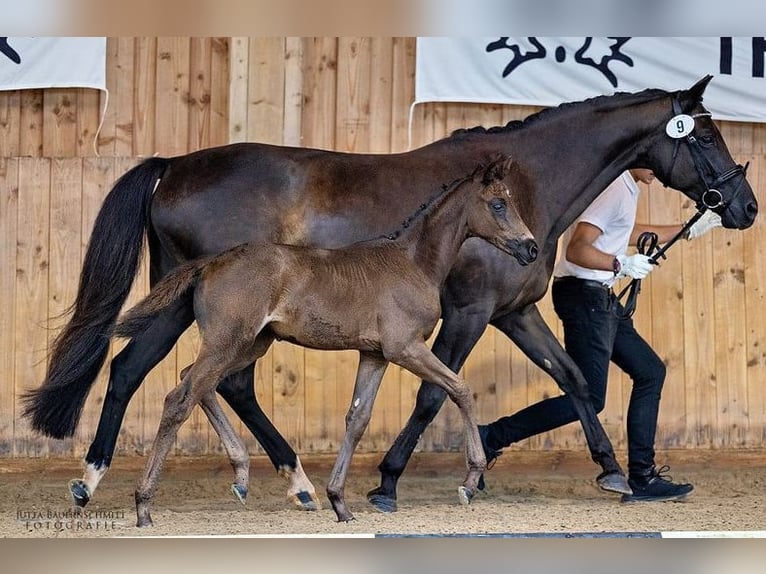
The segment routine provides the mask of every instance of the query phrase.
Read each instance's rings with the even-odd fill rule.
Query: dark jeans
[[[665,364],[635,329],[631,318],[620,318],[616,311],[622,307],[610,289],[572,278],[553,281],[552,294],[555,311],[563,322],[565,348],[582,372],[589,386],[590,396],[597,413],[604,409],[609,364],[610,360],[630,376],[633,382],[627,414],[628,458],[629,470],[634,472],[646,469],[654,465],[654,445],[661,392],[666,372]],[[538,402],[510,416],[501,418],[489,425],[487,444],[493,448],[502,448],[518,441],[578,420],[569,396],[562,395]]]

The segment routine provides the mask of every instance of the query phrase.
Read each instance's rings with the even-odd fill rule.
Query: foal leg
[[[479,479],[486,466],[486,460],[478,432],[474,401],[471,390],[462,378],[447,367],[430,351],[424,342],[418,341],[391,358],[392,362],[408,370],[417,376],[433,382],[443,388],[459,409],[465,425],[466,449],[468,471],[462,486],[457,490],[462,504],[469,504],[475,493]]]
[[[244,443],[229,421],[217,400],[214,391],[204,395],[201,400],[201,406],[213,428],[218,435],[226,451],[235,474],[235,481],[231,487],[232,491],[241,503],[245,504],[248,491],[250,461],[247,449]]]
[[[147,374],[171,349],[181,335],[194,319],[192,307],[182,300],[164,312],[160,320],[155,321],[147,331],[136,337],[119,353],[113,359],[110,366],[110,376],[108,386],[95,436],[84,459],[85,468],[83,478],[70,481],[69,486],[75,507],[84,507],[89,502],[101,480],[108,470],[112,459],[121,425],[129,402]]]
[[[355,449],[369,422],[375,398],[388,363],[381,355],[360,352],[360,359],[351,404],[345,419],[346,431],[327,486],[327,494],[339,522],[347,522],[354,519],[353,515],[346,506],[344,494],[345,483],[348,470]]]
[[[176,439],[178,429],[188,418],[205,393],[213,392],[217,383],[222,377],[224,373],[220,362],[208,356],[204,344],[198,358],[181,384],[170,391],[166,397],[158,430],[143,474],[136,487],[135,496],[138,527],[152,526],[153,522],[150,515],[150,503],[156,491],[162,466]]]
[[[378,466],[380,473],[380,485],[367,493],[368,502],[381,512],[395,512],[397,508],[397,484],[415,448],[420,437],[439,411],[447,396],[443,388],[424,378],[419,388],[414,409],[404,427]],[[451,307],[445,307],[442,325],[432,348],[434,354],[454,372],[458,372],[485,330],[492,310],[474,306],[457,310]]]

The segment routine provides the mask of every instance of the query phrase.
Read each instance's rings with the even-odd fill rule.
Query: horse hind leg
[[[203,396],[201,400],[201,406],[211,425],[219,437],[226,451],[235,474],[235,481],[231,487],[232,492],[244,506],[248,492],[250,460],[246,446],[234,429],[222,409],[215,396],[215,392],[211,391]]]

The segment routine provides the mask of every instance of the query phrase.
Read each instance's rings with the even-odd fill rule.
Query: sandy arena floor
[[[766,452],[670,451],[658,454],[657,462],[671,464],[674,479],[694,483],[695,491],[683,503],[621,504],[618,496],[600,491],[593,481],[599,469],[582,452],[538,453],[514,451],[505,453],[487,475],[488,489],[478,495],[470,506],[460,506],[456,490],[462,479],[464,464],[462,454],[417,454],[399,484],[399,512],[391,514],[378,513],[366,502],[365,493],[377,485],[379,454],[356,456],[346,485],[347,500],[357,520],[338,524],[323,491],[335,456],[307,456],[302,463],[319,492],[324,508],[316,513],[296,510],[285,500],[286,482],[277,476],[266,457],[252,458],[250,494],[246,507],[239,504],[229,492],[232,474],[227,461],[218,457],[170,459],[164,469],[159,490],[152,507],[153,528],[136,529],[133,490],[144,465],[144,458],[117,458],[87,509],[86,521],[72,522],[67,480],[81,476],[80,461],[65,459],[0,459],[0,538],[68,538],[207,535],[212,536],[258,535],[471,534],[693,531],[766,531]]]

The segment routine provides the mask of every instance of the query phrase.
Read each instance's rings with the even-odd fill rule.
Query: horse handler
[[[635,245],[643,232],[656,233],[658,243],[665,243],[680,233],[683,225],[646,226],[635,222],[640,189],[636,182],[651,183],[655,177],[650,169],[632,169],[621,174],[583,213],[566,234],[553,274],[552,297],[555,311],[563,323],[565,348],[588,381],[591,399],[597,413],[604,409],[609,365],[611,360],[632,378],[632,385],[627,414],[629,484],[634,494],[622,496],[622,502],[682,500],[693,490],[693,485],[674,483],[667,474],[668,466],[656,467],[654,446],[661,393],[666,373],[665,365],[648,343],[636,331],[632,319],[612,289],[614,282],[623,276],[643,280],[656,266],[648,254],[626,255],[628,244]],[[562,395],[538,402],[516,413],[478,428],[489,464],[504,448],[515,442],[578,420],[570,398]],[[686,231],[685,238],[691,240],[722,224],[720,217],[709,209]]]

